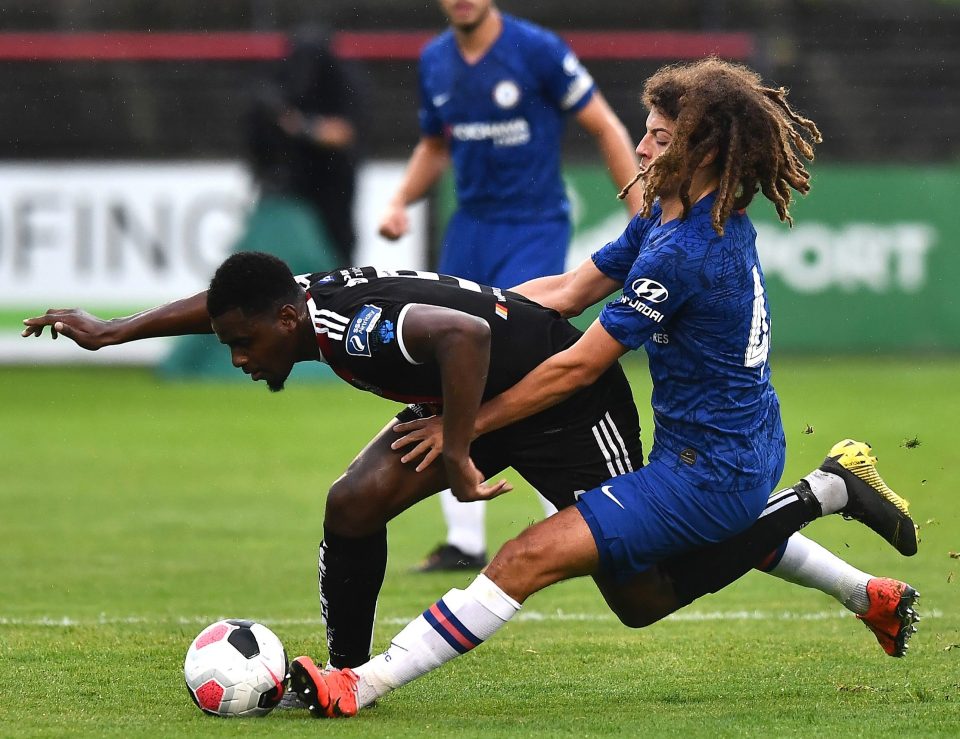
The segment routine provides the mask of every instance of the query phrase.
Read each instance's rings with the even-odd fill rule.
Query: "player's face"
[[[646,120],[646,133],[636,148],[636,152],[640,160],[641,167],[649,167],[666,149],[672,140],[676,125],[676,121],[667,117],[655,108],[652,108]]]
[[[470,32],[480,25],[488,16],[493,5],[493,0],[439,0],[442,9],[452,26],[460,31]]]
[[[295,310],[289,305],[275,315],[271,314],[249,317],[238,309],[230,310],[212,320],[214,330],[219,340],[230,349],[233,365],[249,375],[255,381],[264,380],[271,391],[276,392],[281,391],[295,361],[297,348]],[[289,312],[293,313],[294,319],[289,316]]]

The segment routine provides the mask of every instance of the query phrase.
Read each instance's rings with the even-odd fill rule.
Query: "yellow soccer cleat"
[[[849,501],[840,512],[845,518],[858,520],[876,532],[905,556],[911,556],[917,552],[916,528],[909,514],[909,503],[889,488],[876,470],[877,458],[871,455],[872,449],[868,444],[845,438],[831,449],[820,470],[839,476],[845,483]]]

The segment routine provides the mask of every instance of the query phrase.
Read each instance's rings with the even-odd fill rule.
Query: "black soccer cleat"
[[[487,565],[486,554],[472,555],[467,554],[457,547],[449,544],[442,544],[427,555],[424,561],[414,568],[412,572],[424,573],[450,571],[481,570]]]
[[[917,551],[917,540],[916,527],[909,513],[909,503],[889,488],[876,470],[877,458],[871,455],[872,449],[868,444],[849,439],[836,443],[819,469],[838,476],[844,480],[848,496],[848,502],[840,512],[844,518],[860,521],[876,532],[903,555],[912,557]]]

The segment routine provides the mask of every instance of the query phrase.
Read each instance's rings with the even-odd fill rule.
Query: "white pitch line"
[[[0,616],[0,626],[34,626],[59,628],[125,625],[205,625],[224,618],[236,618],[236,616],[189,616],[164,618],[129,616],[124,617],[103,615],[85,619],[66,616],[43,616],[28,618]],[[843,608],[826,611],[806,612],[784,611],[681,611],[666,617],[665,621],[696,622],[729,621],[816,621],[851,617],[851,613]],[[574,621],[579,622],[610,622],[616,620],[613,614],[522,611],[512,620],[517,621],[552,622]],[[322,626],[320,618],[295,618],[280,619],[257,617],[253,619],[271,626]],[[413,620],[413,616],[379,617],[377,623],[384,626],[405,625]],[[943,617],[943,611],[936,609],[929,611],[921,611],[923,620]]]

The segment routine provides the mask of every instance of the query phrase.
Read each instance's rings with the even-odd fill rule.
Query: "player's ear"
[[[298,325],[299,317],[299,312],[296,307],[291,304],[285,304],[280,309],[277,318],[279,324],[281,328],[290,332],[295,332]]]
[[[706,168],[712,166],[717,160],[719,153],[718,147],[712,147],[703,158],[699,166],[702,168]]]

